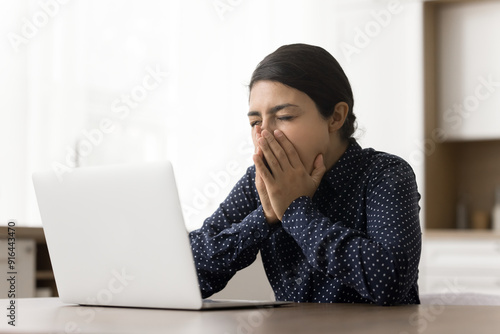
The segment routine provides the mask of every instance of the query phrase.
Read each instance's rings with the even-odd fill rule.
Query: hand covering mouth
[[[266,167],[269,171],[271,174],[272,176],[273,174],[273,173],[265,157],[263,157],[263,161]]]

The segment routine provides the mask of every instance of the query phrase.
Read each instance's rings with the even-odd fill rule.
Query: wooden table
[[[385,307],[357,304],[293,304],[276,308],[200,311],[192,311],[99,307],[85,307],[64,304],[57,298],[16,299],[16,327],[8,326],[6,315],[1,316],[0,333],[142,333],[170,333],[181,334],[186,333],[223,334],[296,333],[374,333],[393,334],[422,333],[457,334],[462,333],[473,334],[493,333],[498,334],[500,330],[500,306],[454,306],[432,305]],[[10,300],[0,299],[0,305],[4,314]]]

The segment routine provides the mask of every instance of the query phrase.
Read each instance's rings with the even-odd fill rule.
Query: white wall
[[[23,167],[25,163],[25,155],[18,149],[24,145],[26,138],[26,130],[24,126],[27,104],[25,91],[26,81],[26,59],[23,55],[17,56],[12,53],[4,53],[0,59],[0,90],[2,105],[0,109],[0,161],[2,166],[0,170],[0,213],[8,212],[13,217],[2,215],[0,221],[5,224],[6,219],[12,218],[24,211],[24,203],[20,201],[15,201],[10,198],[13,189],[22,192],[19,188],[23,178]],[[23,11],[22,4],[17,2],[10,2],[5,10],[0,10],[0,29],[3,33]],[[0,50],[7,50],[10,46],[5,38],[0,38]]]
[[[301,42],[321,45],[334,54],[346,71],[354,88],[355,108],[361,130],[358,135],[362,145],[398,154],[408,159],[421,138],[421,83],[419,43],[420,15],[418,3],[374,1],[235,1],[218,11],[214,5],[229,2],[200,0],[163,2],[151,1],[75,1],[62,5],[26,44],[20,44],[17,53],[7,39],[2,39],[1,62],[10,78],[3,77],[4,106],[2,112],[3,135],[12,139],[3,141],[2,155],[10,154],[4,161],[16,161],[9,166],[0,166],[3,194],[0,222],[14,216],[23,225],[40,225],[30,178],[32,170],[52,168],[54,163],[63,163],[72,150],[105,119],[111,119],[116,127],[78,161],[80,165],[89,165],[171,158],[177,170],[182,201],[187,209],[188,228],[196,228],[209,215],[251,163],[252,148],[246,117],[248,93],[246,86],[257,62],[282,44]],[[37,1],[12,2],[3,15],[1,34],[15,33],[22,35],[23,23],[44,11]],[[116,101],[134,92],[148,74],[148,67],[167,73],[158,87],[150,91],[124,119],[118,117]],[[365,46],[360,44],[359,29],[370,35]],[[350,56],[345,51],[347,43],[358,50]],[[420,165],[413,164],[420,176]]]

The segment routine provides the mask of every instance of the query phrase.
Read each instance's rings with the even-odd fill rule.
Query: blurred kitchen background
[[[210,215],[251,163],[253,150],[247,118],[249,78],[258,61],[281,45],[300,42],[322,46],[334,55],[348,75],[354,92],[358,129],[355,135],[361,145],[403,156],[414,167],[422,199],[421,223],[424,233],[420,286],[423,293],[457,290],[500,294],[500,96],[500,1],[346,0],[126,0],[2,0],[0,6],[0,226],[15,218],[19,238],[26,240],[27,270],[26,295],[55,295],[55,291],[31,179],[32,171],[52,169],[61,179],[75,167],[167,159],[173,162],[188,230],[196,229]],[[254,289],[246,287],[247,295],[241,294],[245,273],[236,277],[221,296],[268,298],[270,293],[260,264],[245,269],[247,277],[257,277]]]

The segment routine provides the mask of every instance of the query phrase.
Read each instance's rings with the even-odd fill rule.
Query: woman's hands
[[[323,155],[319,154],[314,161],[312,174],[308,173],[293,145],[280,130],[275,130],[273,135],[268,130],[264,130],[256,137],[257,148],[253,158],[256,168],[256,185],[266,218],[269,223],[275,223],[279,221],[292,201],[299,197],[304,196],[312,197],[317,189],[326,170],[323,159]],[[264,162],[264,158],[269,166],[269,170]]]

